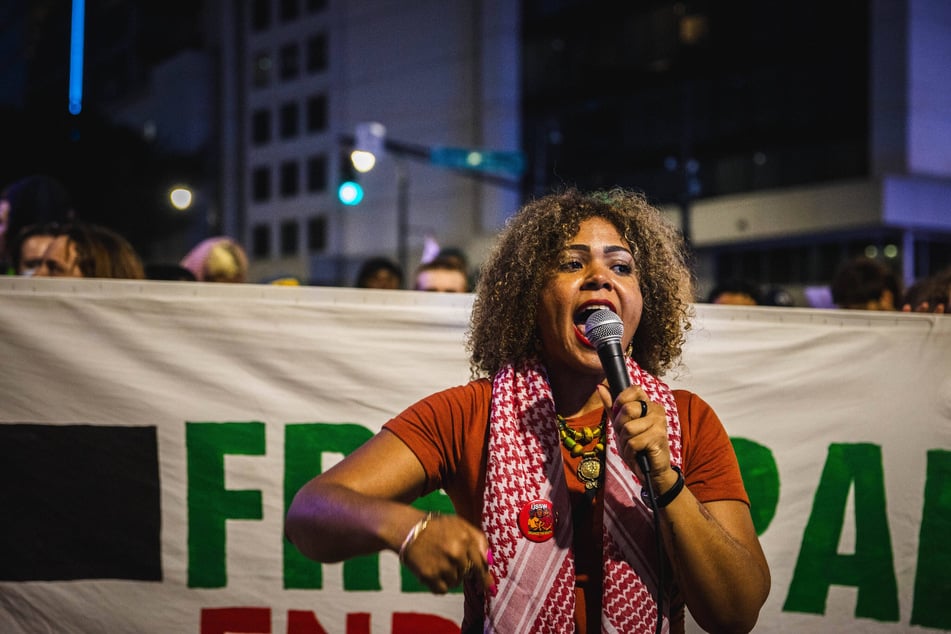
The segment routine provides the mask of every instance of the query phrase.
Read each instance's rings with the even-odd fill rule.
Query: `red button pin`
[[[554,534],[556,518],[551,501],[539,499],[524,504],[520,511],[518,521],[520,530],[527,539],[534,542],[542,542],[551,538]]]

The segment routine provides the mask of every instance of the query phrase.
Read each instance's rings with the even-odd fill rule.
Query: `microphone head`
[[[586,320],[585,325],[585,335],[588,339],[596,348],[600,348],[604,345],[612,343],[620,344],[623,333],[623,323],[620,317],[609,309],[605,308],[594,311]]]

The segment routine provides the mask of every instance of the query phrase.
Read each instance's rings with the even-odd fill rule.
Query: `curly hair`
[[[507,223],[481,270],[466,341],[473,376],[492,376],[506,365],[520,363],[540,355],[541,345],[536,326],[536,314],[542,290],[555,271],[560,254],[585,220],[594,217],[605,219],[614,225],[633,253],[644,304],[641,320],[632,341],[631,354],[641,367],[658,377],[678,363],[692,314],[693,284],[686,258],[686,248],[680,235],[646,199],[643,194],[619,188],[584,193],[573,188],[528,202]]]

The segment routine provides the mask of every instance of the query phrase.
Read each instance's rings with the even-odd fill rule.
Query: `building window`
[[[328,179],[327,174],[327,159],[325,155],[310,156],[307,160],[307,191],[311,193],[317,193],[326,191]]]
[[[299,121],[299,108],[297,102],[289,102],[282,105],[280,109],[280,135],[282,139],[289,139],[298,135]]]
[[[256,202],[260,202],[268,200],[271,195],[271,177],[270,168],[265,166],[255,167],[252,173],[252,200]]]
[[[327,99],[325,95],[316,95],[308,98],[307,103],[307,129],[308,133],[312,133],[324,131],[327,126]]]
[[[285,198],[297,195],[299,188],[299,173],[297,161],[284,161],[280,167],[280,195]]]
[[[327,41],[327,35],[322,33],[309,37],[306,44],[307,65],[307,72],[312,74],[326,71],[328,62]]]
[[[309,13],[316,13],[325,10],[327,7],[327,0],[306,0],[306,8]]]
[[[281,80],[291,80],[299,77],[300,71],[300,56],[299,47],[295,42],[281,47],[280,52],[280,76]]]
[[[283,256],[292,256],[297,254],[298,248],[298,221],[286,221],[281,223],[280,232],[280,254]]]
[[[253,62],[253,75],[252,79],[254,87],[264,87],[270,84],[271,71],[273,62],[269,53],[264,52],[260,52],[255,54]]]
[[[254,111],[252,118],[252,140],[253,144],[258,146],[268,144],[271,139],[271,114],[269,109],[259,109]]]
[[[281,0],[280,5],[280,17],[283,22],[290,22],[295,20],[299,17],[300,9],[299,0]]]
[[[252,253],[255,258],[267,258],[270,254],[270,227],[266,224],[258,224],[253,227],[252,232]]]
[[[251,30],[257,32],[265,30],[270,26],[271,18],[271,0],[253,0],[250,17],[251,21]]]
[[[327,230],[327,221],[325,216],[317,216],[309,219],[307,227],[307,244],[309,252],[319,252],[326,250]]]

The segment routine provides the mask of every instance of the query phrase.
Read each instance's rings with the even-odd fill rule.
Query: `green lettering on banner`
[[[919,538],[918,556],[911,624],[951,631],[951,610],[948,605],[951,594],[951,549],[947,543],[951,532],[951,451],[934,449],[928,452],[924,501]]]
[[[816,494],[783,610],[787,611],[824,614],[829,587],[833,585],[854,586],[859,590],[854,616],[882,621],[897,621],[899,617],[897,587],[890,536],[887,519],[881,447],[871,444],[831,444]],[[837,554],[842,531],[848,494],[854,482],[855,554]]]
[[[226,519],[262,519],[263,513],[261,490],[225,490],[224,456],[228,454],[261,455],[265,454],[265,424],[258,422],[237,423],[186,422],[188,535],[188,586],[202,588],[224,587],[227,583],[226,560]]]
[[[768,527],[775,515],[778,503],[780,488],[778,467],[772,452],[768,447],[744,438],[732,438],[731,440],[739,465],[743,482],[750,500],[750,511],[757,535],[762,535]]]
[[[356,424],[311,423],[285,425],[285,462],[284,493],[285,515],[296,492],[308,481],[324,471],[322,457],[324,453],[334,453],[348,455],[372,437],[373,432],[367,428]],[[283,544],[284,587],[288,589],[322,589],[322,564],[307,558],[285,538]],[[348,590],[380,590],[378,553],[348,559],[343,566],[344,587]]]
[[[305,424],[288,424],[285,428],[285,468],[284,489],[285,513],[297,491],[314,476],[323,472],[322,455],[327,452],[348,455],[369,439],[374,434],[368,428],[355,424],[309,423]],[[284,543],[284,588],[289,589],[322,589],[322,564],[308,559],[285,538]],[[349,591],[381,589],[378,553],[346,560],[343,565],[343,588]],[[413,502],[413,506],[422,510],[449,514],[455,512],[449,497],[440,491],[435,491]],[[401,566],[401,591],[406,592],[429,592],[405,566]],[[449,592],[462,592],[461,587]]]

